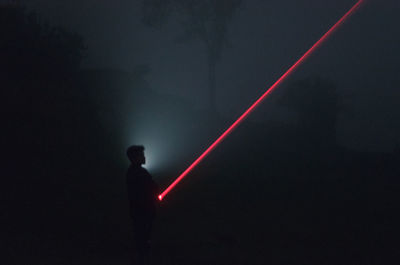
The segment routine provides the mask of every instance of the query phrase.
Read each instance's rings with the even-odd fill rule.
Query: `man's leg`
[[[133,231],[134,253],[134,258],[135,264],[145,265],[149,264],[150,257],[151,237],[152,221],[143,218],[138,219],[134,220],[133,225]]]

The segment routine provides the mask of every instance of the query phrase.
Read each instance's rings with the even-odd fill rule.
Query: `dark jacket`
[[[130,204],[130,214],[132,218],[140,218],[153,219],[155,215],[157,200],[158,191],[158,187],[147,170],[140,166],[135,166],[131,165],[127,172],[126,178],[128,191],[128,195]]]

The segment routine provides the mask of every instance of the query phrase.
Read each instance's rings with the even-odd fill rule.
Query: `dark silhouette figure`
[[[142,146],[130,146],[127,151],[127,155],[131,163],[131,164],[127,172],[127,184],[130,207],[130,215],[132,219],[134,238],[134,243],[133,264],[149,264],[150,244],[152,225],[155,218],[157,202],[158,187],[147,170],[141,166],[145,164],[144,147]]]

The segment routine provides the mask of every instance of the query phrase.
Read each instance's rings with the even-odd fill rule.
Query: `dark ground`
[[[153,264],[396,264],[399,259],[397,230],[398,222],[399,152],[388,154],[354,152],[335,146],[323,153],[293,148],[293,140],[281,127],[275,136],[272,128],[264,128],[270,133],[262,134],[260,125],[245,124],[222,144],[171,193],[162,202],[154,232]],[[4,264],[127,264],[129,255],[130,231],[124,180],[124,168],[114,167],[110,164],[98,166],[88,165],[88,175],[83,175],[73,164],[68,167],[73,173],[57,169],[59,175],[46,184],[36,173],[20,180],[7,196],[13,200],[2,213],[6,227],[2,237],[3,248],[7,255]],[[167,176],[156,176],[163,187],[182,169],[176,166],[177,170],[171,169]]]

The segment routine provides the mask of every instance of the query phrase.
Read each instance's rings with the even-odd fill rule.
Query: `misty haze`
[[[400,79],[398,63],[400,56],[400,2],[393,0],[339,0],[335,1],[303,0],[136,0],[100,1],[0,0],[0,74],[2,87],[4,171],[1,189],[2,202],[0,238],[0,265],[126,265],[130,264],[189,265],[251,265],[255,264],[310,265],[399,264],[400,118]],[[229,127],[272,86],[273,90],[234,128]],[[304,58],[301,57],[329,30],[327,37]],[[205,155],[201,156],[228,128],[228,134]],[[170,186],[183,172],[185,177],[175,186]],[[192,164],[200,155],[202,160]],[[297,62],[296,68],[287,72]]]

